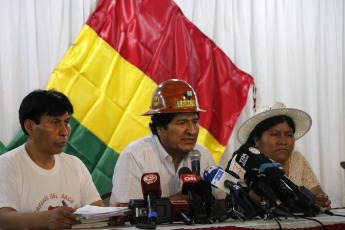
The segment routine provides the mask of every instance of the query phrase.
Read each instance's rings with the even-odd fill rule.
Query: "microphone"
[[[198,181],[198,180],[195,174],[192,174],[191,170],[187,167],[181,167],[179,171],[179,179],[180,177],[179,183],[179,187],[181,191],[182,189],[182,194],[186,195],[186,194],[190,193],[194,193],[194,189],[196,184]]]
[[[272,167],[276,167],[276,164],[274,163],[257,149],[258,148],[252,147],[254,146],[244,144],[235,153],[234,159],[241,167],[247,171],[253,169],[259,169],[259,167],[261,171],[263,171],[267,168]],[[279,170],[281,174],[283,173]]]
[[[161,193],[160,178],[158,172],[153,172],[155,173],[145,173],[142,175],[141,182],[143,196],[145,200],[147,203],[148,221],[154,225],[157,221],[158,217],[157,210],[157,199],[161,197]],[[151,226],[151,228],[156,228],[152,226]]]
[[[240,187],[237,183],[239,182],[239,179],[229,174],[219,167],[217,166],[210,166],[205,169],[203,176],[205,181],[209,183],[213,186],[221,190],[229,195],[231,192],[240,189]]]
[[[200,159],[201,155],[199,150],[192,150],[189,154],[189,155],[191,162],[192,173],[198,176],[200,176]]]
[[[269,202],[279,209],[284,210],[282,211],[290,212],[290,211],[281,201],[267,184],[268,183],[266,175],[258,170],[250,170],[245,173],[244,177],[245,181],[249,188],[259,195],[268,198]]]
[[[192,219],[188,216],[189,214],[188,202],[185,200],[173,200],[169,201],[171,202],[171,222],[176,221],[182,220],[185,224],[189,225],[193,224],[193,219]]]
[[[209,208],[213,214],[215,218],[215,220],[218,220],[218,222],[223,222],[229,218],[226,211],[225,210],[216,199],[212,193],[212,189],[210,184],[204,180],[200,180],[199,182],[198,180],[197,187],[198,195],[204,198],[204,200]]]
[[[195,222],[202,224],[208,224],[212,223],[208,220],[208,217],[202,201],[196,195],[195,191],[198,180],[195,174],[192,174],[191,170],[187,167],[183,167],[178,171],[180,179],[179,184],[180,190],[182,190],[182,194],[187,194],[189,198],[189,206],[190,211],[194,218]]]

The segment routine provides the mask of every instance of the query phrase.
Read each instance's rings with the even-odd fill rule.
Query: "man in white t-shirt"
[[[73,107],[68,98],[62,93],[52,90],[35,90],[26,96],[20,105],[19,114],[20,123],[24,132],[28,137],[27,142],[21,146],[0,156],[0,229],[37,229],[46,228],[55,229],[70,228],[79,218],[73,212],[78,208],[88,204],[100,206],[104,206],[97,190],[85,165],[76,157],[62,152],[70,136],[71,130],[70,123],[70,116],[73,112]]]
[[[173,79],[164,82],[157,86],[152,97],[151,109],[143,115],[151,115],[151,121],[150,126],[152,133],[148,136],[135,141],[128,145],[121,153],[114,170],[112,195],[110,200],[111,206],[127,206],[130,199],[136,199],[143,198],[141,183],[141,178],[144,173],[148,173],[157,172],[160,177],[160,183],[162,192],[161,197],[170,197],[170,200],[188,200],[188,196],[182,194],[179,187],[179,177],[178,172],[182,167],[186,167],[190,168],[191,162],[189,155],[192,150],[199,150],[200,154],[200,170],[201,175],[207,167],[216,164],[209,150],[205,147],[197,143],[199,131],[199,112],[206,112],[199,108],[197,97],[193,88],[187,83],[181,80]],[[213,191],[216,198],[220,200],[225,198],[225,193],[219,190]],[[121,224],[125,221],[123,217],[115,217],[113,225]]]

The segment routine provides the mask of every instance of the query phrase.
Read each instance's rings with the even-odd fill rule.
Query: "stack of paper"
[[[103,207],[88,205],[78,209],[73,213],[80,217],[80,219],[77,224],[71,227],[75,229],[80,228],[86,228],[103,227],[108,226],[109,217],[125,215],[125,212],[129,211],[127,207]]]

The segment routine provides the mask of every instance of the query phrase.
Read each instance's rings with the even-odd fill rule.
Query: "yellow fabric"
[[[225,146],[221,145],[209,132],[209,131],[201,126],[200,126],[198,139],[197,142],[207,147],[211,152],[216,163],[217,165],[225,149]],[[202,112],[201,115],[202,117]]]
[[[76,120],[89,130],[108,146],[116,152],[121,153],[124,148],[131,142],[137,139],[148,135],[150,132],[148,125],[150,121],[150,116],[140,116],[149,109],[152,94],[157,84],[136,67],[124,59],[107,43],[97,35],[94,30],[86,24],[77,38],[53,73],[47,86],[47,90],[53,88],[66,94],[69,98],[74,106],[75,112],[73,116]],[[206,129],[200,127],[200,131],[198,142],[209,148],[217,164],[225,148],[214,139]]]
[[[148,126],[150,117],[139,116],[149,109],[152,93],[158,85],[137,68],[125,60],[107,43],[96,34],[89,26],[85,25],[75,42],[70,48],[63,59],[54,71],[48,84],[47,88],[54,88],[66,94],[74,105],[75,111],[73,115],[81,124],[87,128],[95,135],[116,152],[120,152],[131,142],[150,133]]]

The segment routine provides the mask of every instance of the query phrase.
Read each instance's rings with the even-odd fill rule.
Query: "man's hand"
[[[72,225],[76,224],[76,223],[79,219],[78,215],[72,214],[77,210],[69,207],[58,207],[54,209],[46,212],[45,214],[46,214],[47,227],[51,229],[66,229],[71,228]]]
[[[80,218],[76,215],[72,213],[77,210],[69,207],[58,207],[48,211],[43,211],[35,213],[21,213],[12,208],[6,207],[4,208],[0,208],[0,228],[3,229],[48,229],[46,228],[53,229],[60,229],[69,228],[77,222]]]
[[[127,215],[122,216],[118,216],[110,217],[109,224],[110,226],[123,225],[124,225],[127,220],[128,222],[129,217],[129,213],[125,214]],[[110,204],[111,207],[128,207],[128,203],[119,203],[118,202]]]

